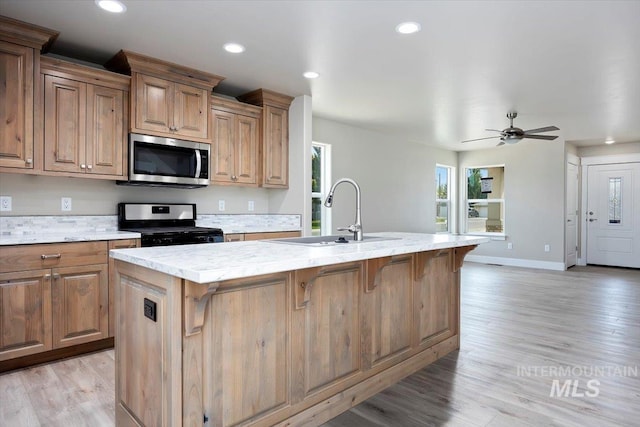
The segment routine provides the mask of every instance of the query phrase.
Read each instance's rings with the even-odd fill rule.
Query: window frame
[[[452,214],[455,212],[455,192],[456,184],[455,186],[456,167],[436,162],[435,173],[436,173],[435,180],[435,186],[436,194],[435,205],[436,213],[435,217],[436,221],[436,227],[435,234],[453,234],[455,229],[455,215]],[[437,177],[439,168],[447,169],[447,199],[438,199],[438,184]],[[438,205],[443,202],[447,203],[447,231],[437,231],[437,219]]]
[[[320,214],[321,220],[320,235],[330,235],[332,230],[331,209],[324,206],[324,201],[330,189],[331,185],[331,145],[329,144],[312,141],[312,152],[315,146],[316,147],[320,148],[321,156],[320,167],[321,171],[320,188],[320,192],[313,192],[313,187],[311,193],[312,214],[311,217],[311,231],[312,235],[318,235],[314,232],[313,225],[313,200],[317,198],[321,199],[321,207]],[[313,178],[313,163],[312,165],[311,173]]]
[[[462,221],[463,234],[470,235],[477,235],[495,238],[497,240],[504,240],[506,237],[507,225],[506,216],[506,192],[505,188],[506,176],[506,169],[505,164],[488,164],[490,165],[470,166],[465,166],[462,170],[463,174],[462,197],[463,203],[460,209]],[[468,199],[468,171],[472,169],[490,169],[493,168],[503,168],[503,178],[502,187],[503,193],[502,198],[488,199]],[[469,231],[468,212],[469,203],[501,203],[503,212],[502,225],[502,232],[475,231],[471,232]]]

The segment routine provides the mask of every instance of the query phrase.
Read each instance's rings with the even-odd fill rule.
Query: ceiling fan
[[[499,132],[500,135],[488,137],[462,141],[462,143],[496,138],[500,138],[500,143],[496,145],[499,146],[506,144],[514,144],[525,138],[544,140],[554,140],[559,136],[543,135],[536,135],[534,133],[554,131],[559,130],[559,128],[555,126],[550,126],[528,130],[524,130],[513,126],[513,121],[517,116],[517,112],[513,111],[514,112],[508,112],[506,116],[510,121],[510,126],[504,130],[490,129],[486,129],[486,131]]]

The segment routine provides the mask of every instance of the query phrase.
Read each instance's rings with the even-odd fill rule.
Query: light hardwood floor
[[[565,273],[465,263],[462,284],[462,331],[460,351],[449,355],[325,424],[323,427],[408,426],[640,426],[640,284],[640,271],[597,267],[575,267]],[[0,375],[0,426],[112,426],[114,422],[114,396],[113,351],[109,350],[76,358]],[[568,390],[569,396],[550,396],[555,378],[561,387],[565,380],[578,381],[576,391]],[[569,375],[553,375],[559,368],[570,369]],[[588,388],[588,380],[598,380]]]

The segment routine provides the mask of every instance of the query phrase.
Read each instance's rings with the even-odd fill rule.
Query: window
[[[331,145],[313,142],[312,145],[312,177],[311,181],[312,191],[312,235],[327,235],[331,234],[331,219],[330,212],[332,211],[324,206],[324,201],[331,185]]]
[[[436,233],[448,233],[452,232],[452,219],[451,212],[453,212],[452,201],[452,191],[454,187],[452,181],[454,174],[452,173],[453,168],[448,166],[436,165]]]
[[[466,228],[466,233],[491,233],[504,234],[505,213],[504,192],[504,166],[487,166],[487,167],[466,168]]]

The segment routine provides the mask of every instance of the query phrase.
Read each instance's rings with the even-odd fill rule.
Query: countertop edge
[[[353,246],[354,251],[335,254],[328,248],[325,254],[318,250],[311,256],[304,258],[288,259],[284,262],[280,260],[258,262],[250,259],[246,265],[205,270],[191,269],[163,263],[153,259],[134,256],[136,249],[111,250],[109,255],[113,258],[194,282],[202,284],[283,272],[302,269],[390,256],[426,251],[476,245],[489,242],[490,238],[470,236],[451,236],[456,239],[452,241],[406,241],[393,243],[388,247],[376,248],[370,243],[362,243]],[[253,250],[272,252],[283,247],[282,243],[264,241],[229,243],[217,243],[212,245],[237,245],[242,243],[247,251]],[[426,234],[423,236],[434,236]]]

